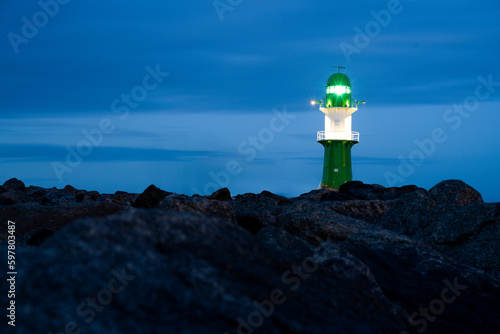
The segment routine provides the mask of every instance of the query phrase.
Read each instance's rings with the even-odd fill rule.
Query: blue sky
[[[360,143],[352,148],[354,179],[386,186],[414,184],[428,189],[443,179],[460,178],[481,192],[486,201],[500,201],[498,172],[500,165],[499,144],[500,70],[498,61],[500,29],[500,4],[495,0],[463,1],[353,1],[341,3],[329,1],[231,1],[194,0],[181,2],[161,1],[94,1],[62,0],[22,1],[5,0],[0,3],[0,183],[14,176],[30,184],[48,187],[70,184],[79,188],[109,192],[120,190],[139,192],[152,183],[164,189],[187,194],[206,193],[219,186],[228,186],[233,193],[271,191],[292,197],[318,187],[322,175],[323,147],[316,142],[316,132],[323,130],[323,113],[309,105],[309,100],[323,98],[326,80],[338,64],[345,66],[352,83],[354,98],[367,101],[353,116],[353,130],[360,132]],[[69,151],[80,156],[67,161]]]

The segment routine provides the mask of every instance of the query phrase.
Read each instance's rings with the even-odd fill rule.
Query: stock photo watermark
[[[368,47],[372,40],[380,35],[383,29],[385,29],[392,21],[393,17],[402,13],[404,8],[400,0],[389,0],[387,4],[387,9],[383,9],[377,12],[371,9],[370,14],[374,19],[366,23],[363,30],[359,26],[354,27],[355,34],[352,43],[342,42],[339,46],[348,64],[352,62],[351,56],[354,54],[359,54],[364,48]],[[406,0],[411,2],[413,0]]]
[[[434,322],[440,314],[441,315],[445,310],[447,305],[455,302],[462,292],[466,290],[468,286],[459,284],[457,276],[452,283],[446,279],[442,282],[447,286],[441,290],[440,296],[429,303],[427,307],[419,307],[418,314],[416,311],[410,315],[408,320],[410,325],[414,327],[419,327],[416,332],[423,333],[428,328],[428,324]],[[403,331],[398,334],[411,334],[407,331]]]
[[[281,132],[290,124],[290,120],[294,119],[296,116],[287,112],[286,107],[284,107],[282,112],[275,108],[273,111],[273,116],[269,121],[268,126],[260,129],[256,135],[250,135],[244,140],[239,143],[237,147],[237,151],[244,160],[248,163],[252,162],[266,147],[274,141],[275,135]],[[226,162],[226,168],[217,172],[210,171],[209,176],[213,180],[205,184],[205,185],[201,191],[196,188],[193,189],[194,192],[200,194],[208,195],[221,188],[227,187],[230,183],[232,177],[236,177],[243,172],[243,163],[235,159]]]
[[[112,277],[108,282],[107,287],[100,290],[97,293],[94,297],[87,297],[85,301],[82,302],[77,306],[75,311],[78,316],[84,318],[81,320],[90,325],[96,318],[96,312],[100,313],[104,310],[106,306],[110,305],[116,295],[120,294],[129,284],[132,281],[136,278],[136,276],[127,274],[125,268],[121,268],[120,270],[115,269],[111,270]],[[64,331],[56,332],[56,334],[78,334],[82,332],[82,330],[76,320],[72,320],[65,323]]]
[[[449,137],[444,129],[440,127],[437,127],[431,131],[430,136],[421,140],[415,138],[414,143],[416,147],[406,158],[402,154],[397,158],[400,162],[396,173],[387,170],[384,174],[387,183],[390,187],[403,184],[407,178],[414,174],[417,167],[423,165],[426,160],[435,153],[438,145],[446,142]],[[495,82],[491,73],[486,79],[483,75],[478,77],[479,84],[476,87],[474,94],[468,95],[461,104],[455,104],[444,112],[442,118],[445,123],[449,125],[453,131],[457,131],[463,124],[463,120],[469,118],[473,113],[479,109],[481,102],[488,100],[500,85],[500,82]]]
[[[239,6],[245,0],[216,0],[214,1],[213,2],[213,6],[215,9],[219,17],[220,21],[224,21],[224,16],[226,12],[233,12],[235,8]]]
[[[44,28],[49,22],[53,18],[59,13],[61,6],[67,4],[72,0],[41,0],[37,2],[40,9],[37,11],[29,18],[24,15],[21,19],[22,25],[19,32],[20,34],[11,31],[6,35],[13,49],[14,53],[19,53],[19,45],[26,44],[38,35],[40,29]]]
[[[61,183],[65,174],[70,173],[82,163],[84,158],[90,155],[95,147],[99,146],[103,143],[105,135],[110,134],[116,129],[116,120],[106,117],[101,119],[96,127],[90,130],[84,129],[82,131],[83,139],[78,142],[75,148],[68,146],[65,147],[67,152],[65,162],[54,161],[51,165],[54,172]],[[111,111],[115,114],[119,121],[123,121],[128,118],[131,109],[136,109],[140,103],[146,100],[148,93],[156,89],[170,74],[167,72],[162,72],[158,63],[155,68],[148,66],[145,69],[147,73],[143,78],[140,84],[132,88],[129,94],[123,94],[111,102]]]

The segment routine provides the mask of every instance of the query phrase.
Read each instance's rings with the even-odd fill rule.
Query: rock
[[[139,195],[132,205],[133,207],[138,208],[153,208],[157,206],[160,201],[164,199],[168,195],[173,194],[160,189],[153,185],[150,185],[143,193]]]
[[[208,199],[219,200],[232,200],[230,192],[228,188],[222,188],[212,193],[208,198]]]
[[[483,330],[493,333],[500,327],[500,303],[496,297],[499,290],[499,282],[492,281],[479,271],[466,266],[451,263],[440,254],[425,247],[408,244],[380,244],[370,247],[360,245],[356,243],[335,243],[334,248],[342,249],[363,262],[375,279],[389,301],[404,309],[406,314],[408,332],[415,333],[443,333],[451,332],[474,333]],[[427,318],[421,312],[423,308],[431,311],[431,317]],[[443,306],[442,312],[437,306]]]
[[[326,189],[320,189],[316,190],[313,190],[307,193],[302,194],[298,197],[294,198],[291,199],[293,200],[312,200],[319,201],[322,197],[331,192],[337,192],[338,194],[338,190]]]
[[[43,204],[57,205],[74,204],[78,202],[75,196],[75,191],[73,187],[67,188],[60,190],[56,188],[50,189],[43,197]]]
[[[426,190],[420,188],[414,191],[404,194],[398,199],[393,201],[391,207],[383,217],[379,223],[379,225],[390,230],[410,236],[414,235],[425,226],[428,222],[425,218],[436,204],[434,200]]]
[[[424,331],[430,334],[450,332],[461,334],[478,332],[494,334],[500,325],[499,285],[475,269],[450,263],[437,253],[417,245],[392,242],[368,245],[357,242],[325,242],[315,248],[275,228],[264,228],[255,237],[232,223],[192,213],[175,212],[158,209],[142,210],[130,209],[121,214],[102,219],[90,218],[74,223],[57,232],[39,247],[20,247],[18,255],[27,265],[19,266],[17,279],[24,284],[16,285],[16,297],[24,302],[16,309],[16,330],[20,333],[63,331],[69,322],[84,332],[198,333],[202,334],[243,332],[280,333],[335,333],[395,333]],[[99,303],[100,310],[87,324],[90,314],[76,312],[93,309],[88,303],[89,297]],[[419,314],[421,307],[431,311],[432,321]],[[0,294],[2,304],[7,302],[7,294]],[[111,303],[101,304],[109,294]]]
[[[40,229],[33,230],[25,234],[21,239],[21,245],[24,244],[30,246],[39,246],[49,238],[55,233],[55,231],[51,229],[42,228]]]
[[[33,202],[37,202],[39,203],[44,201],[44,197],[49,191],[49,189],[46,189],[41,187],[33,186],[29,186],[26,190],[26,194],[30,196]]]
[[[500,319],[500,203],[483,203],[479,193],[461,181],[442,181],[429,191],[413,186],[385,188],[360,182],[345,183],[341,190],[316,190],[291,199],[266,191],[232,197],[223,188],[211,198],[171,194],[150,185],[142,194],[86,192],[67,185],[62,189],[27,188],[14,181],[0,187],[0,220],[16,222],[16,300],[16,333],[46,332],[117,333],[127,332],[199,334],[225,333],[308,334],[341,333],[498,333]],[[10,233],[5,228],[0,234],[0,246],[6,255]],[[9,305],[7,294],[0,294],[0,304]],[[8,291],[8,281],[0,283],[2,291]],[[148,209],[130,208],[131,202]]]
[[[479,203],[484,203],[482,197],[479,192],[472,188],[462,181],[458,180],[447,180],[441,182],[432,188],[431,188],[429,192],[437,204],[464,205],[474,204]]]
[[[7,190],[24,190],[25,188],[25,184],[21,181],[15,178],[12,178],[8,180],[3,184],[3,188]]]
[[[333,190],[328,192],[324,193],[319,197],[319,201],[350,201],[355,199],[356,197],[352,195],[344,193],[340,193],[336,190]]]
[[[385,188],[379,185],[375,185],[365,184],[360,181],[351,181],[347,182],[339,187],[339,193],[342,194],[349,195],[357,199],[366,199],[370,193],[376,190]]]
[[[247,230],[253,234],[257,234],[265,225],[263,221],[261,220],[259,216],[255,215],[241,215],[236,218],[237,222],[237,224]]]
[[[12,205],[29,202],[31,201],[31,197],[23,192],[22,191],[14,190],[9,190],[0,194],[0,205]]]
[[[308,201],[300,201],[291,206],[284,212],[278,215],[276,219],[276,226],[306,241],[312,245],[316,246],[329,240],[346,241],[357,241],[369,244],[374,244],[387,242],[390,240],[397,243],[417,243],[411,239],[367,222],[351,218],[329,209],[320,203],[316,203]]]
[[[190,197],[183,195],[174,194],[167,197],[160,202],[157,207],[159,208],[182,212],[192,212],[202,214],[211,217],[216,217],[231,222],[235,222],[236,220],[233,207],[227,202],[207,199],[202,197]]]
[[[77,190],[72,186],[70,185],[66,185],[62,190],[68,193],[75,194],[76,194]]]
[[[124,207],[114,204],[95,203],[62,205],[58,206],[44,206],[37,203],[24,203],[10,206],[0,207],[0,221],[5,221],[10,220],[16,222],[16,236],[19,237],[31,231],[43,229],[47,229],[56,231],[69,224],[79,219],[87,217],[102,217],[118,213],[124,210]]]
[[[366,197],[367,200],[381,200],[385,201],[394,200],[398,199],[404,195],[414,192],[420,189],[425,191],[425,189],[419,188],[414,185],[408,185],[400,187],[380,188],[373,189]]]
[[[495,277],[500,279],[500,210],[498,204],[485,204],[475,190],[460,181],[452,180],[442,182],[434,187],[428,192],[420,188],[404,195],[392,202],[391,207],[377,224],[383,227],[410,236],[416,240],[424,243],[457,261],[486,271]]]
[[[379,221],[386,214],[389,209],[391,205],[385,201],[377,200],[354,200],[350,201],[345,201],[337,202],[329,207],[330,209],[343,215],[368,222],[375,223]]]
[[[237,195],[230,203],[234,209],[237,220],[241,217],[256,217],[260,222],[257,224],[264,226],[270,226],[275,224],[276,219],[276,215],[283,211],[287,203],[281,199],[281,196],[272,194],[268,192],[264,192],[260,194],[249,193],[241,195]]]
[[[75,198],[78,203],[87,203],[95,201],[101,196],[98,191],[92,191],[78,190],[76,193]]]
[[[308,243],[301,239],[289,233],[282,229],[274,227],[266,227],[259,230],[256,236],[259,241],[270,246],[278,249],[281,251],[286,252],[297,258],[302,259],[313,256],[314,252],[314,247]]]
[[[262,196],[266,196],[271,198],[275,200],[278,206],[288,205],[292,203],[292,201],[286,197],[275,194],[268,191],[263,191],[259,194]]]

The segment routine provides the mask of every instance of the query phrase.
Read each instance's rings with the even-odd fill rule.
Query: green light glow
[[[335,95],[350,94],[351,92],[351,88],[347,86],[343,86],[337,85],[335,86],[328,86],[327,89],[327,94],[337,94]]]

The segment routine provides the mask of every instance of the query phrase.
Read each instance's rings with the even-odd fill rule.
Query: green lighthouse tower
[[[352,115],[357,109],[358,102],[351,97],[352,89],[350,81],[346,74],[340,73],[342,67],[338,67],[340,71],[330,76],[327,82],[326,89],[326,100],[312,101],[312,104],[320,104],[320,109],[325,115],[325,131],[321,131],[317,133],[317,141],[325,147],[324,160],[323,175],[320,188],[338,189],[343,184],[352,180],[351,148],[359,142],[359,133],[351,131],[352,119]]]

